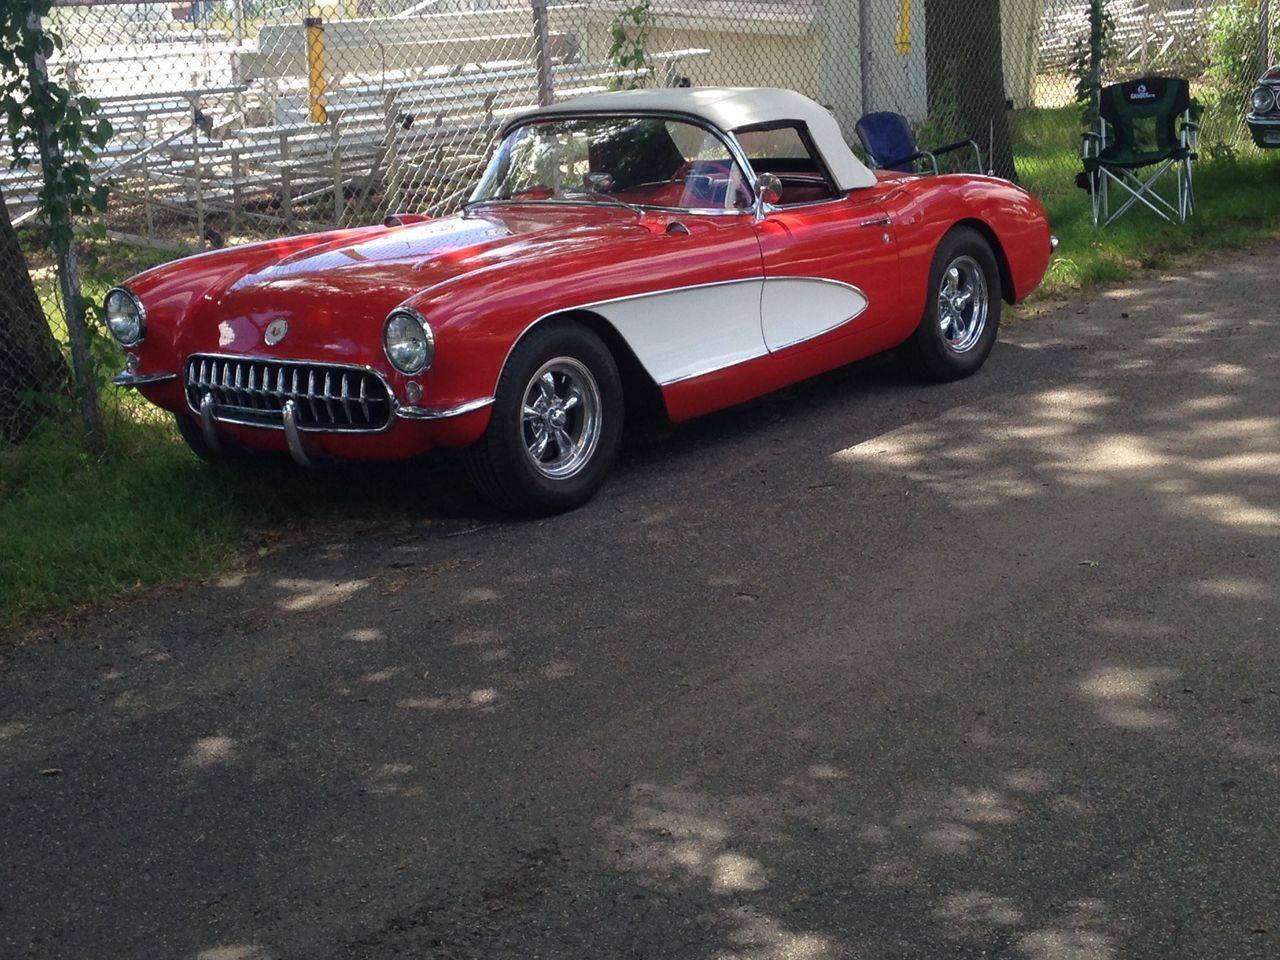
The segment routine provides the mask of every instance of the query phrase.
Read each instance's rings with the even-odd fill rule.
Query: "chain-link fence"
[[[111,240],[157,258],[271,236],[379,220],[395,210],[439,214],[456,208],[475,180],[503,118],[532,105],[625,85],[779,85],[806,93],[831,108],[854,145],[857,119],[873,111],[893,111],[906,117],[924,144],[966,137],[978,142],[983,167],[1011,176],[1047,199],[1075,191],[1081,121],[1075,98],[1082,78],[1109,82],[1152,74],[1187,76],[1204,111],[1204,140],[1222,151],[1247,148],[1242,120],[1254,80],[1270,56],[1274,19],[1269,0],[691,0],[587,0],[343,0],[315,5],[308,0],[56,0],[47,23],[64,41],[48,69],[67,86],[98,99],[115,132],[94,162],[112,194],[103,223]],[[19,227],[35,217],[39,172],[0,172],[8,213]],[[57,289],[44,258],[32,253],[29,265],[51,316]],[[972,163],[972,153],[955,152],[953,163]]]

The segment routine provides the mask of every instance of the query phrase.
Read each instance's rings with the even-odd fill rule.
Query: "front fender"
[[[910,178],[885,201],[898,228],[905,297],[910,301],[912,317],[921,315],[927,293],[925,284],[935,250],[944,235],[959,224],[973,224],[995,242],[997,256],[1005,261],[1004,296],[1011,303],[1020,302],[1038,286],[1049,266],[1052,242],[1046,213],[1037,198],[1008,181],[969,174]]]

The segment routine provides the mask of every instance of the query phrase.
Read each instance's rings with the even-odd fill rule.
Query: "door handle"
[[[859,227],[871,227],[886,226],[891,224],[891,219],[888,215],[881,217],[860,222]]]

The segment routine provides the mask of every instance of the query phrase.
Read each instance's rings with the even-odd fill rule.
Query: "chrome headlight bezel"
[[[430,367],[434,360],[435,346],[434,333],[424,316],[416,310],[406,307],[397,307],[389,313],[384,323],[383,338],[384,353],[391,366],[400,373],[411,376],[422,372]]]
[[[1254,89],[1251,95],[1250,103],[1255,113],[1265,113],[1275,109],[1277,103],[1275,91],[1267,86],[1260,85]]]
[[[103,300],[103,315],[109,331],[114,339],[123,347],[132,347],[141,342],[145,337],[147,329],[147,320],[145,308],[138,297],[125,287],[118,286],[109,289]],[[116,314],[122,322],[113,319],[113,304],[127,306],[129,310],[127,322],[121,314]]]

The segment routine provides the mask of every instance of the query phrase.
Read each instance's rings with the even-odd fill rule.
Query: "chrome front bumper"
[[[112,381],[115,386],[132,388],[144,385],[165,382],[176,379],[176,374],[166,373],[138,374],[125,370],[115,376]]]
[[[451,418],[475,411],[491,405],[494,401],[493,396],[470,401],[448,408],[430,408],[415,406],[398,406],[395,412],[396,416],[404,419],[415,420],[435,420]]]
[[[307,450],[296,400],[290,399],[283,403],[279,424],[227,419],[226,422],[244,426],[283,430],[290,455],[301,467],[310,468],[316,464],[314,456]],[[464,415],[484,408],[495,402],[493,397],[480,398],[449,407],[435,408],[412,405],[401,405],[387,386],[394,416],[383,429],[387,429],[396,418],[412,421],[436,421]],[[217,433],[217,424],[223,420],[214,413],[215,399],[211,392],[206,392],[201,397],[198,407],[192,406],[198,416],[205,443],[215,456],[220,454],[222,446]],[[147,374],[139,374],[127,368],[114,377],[112,382],[118,386],[128,388],[176,380],[177,374],[168,372]],[[304,429],[315,434],[329,431],[312,426]]]

